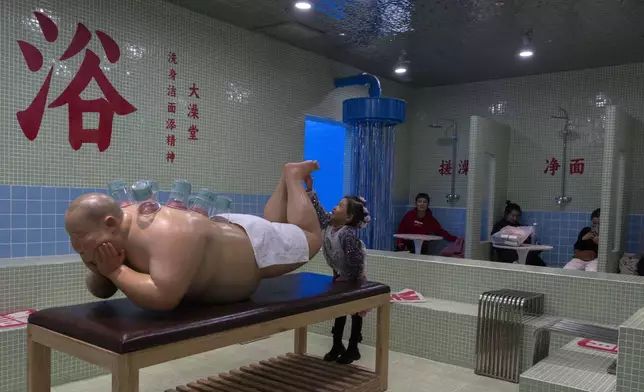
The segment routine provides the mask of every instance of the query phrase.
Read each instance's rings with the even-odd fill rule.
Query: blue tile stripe
[[[0,185],[0,258],[63,255],[73,253],[70,245],[69,238],[64,228],[64,214],[71,200],[85,193],[92,192],[106,192],[107,189],[10,185]],[[258,215],[263,215],[263,208],[271,195],[231,194],[225,194],[233,200],[233,212]],[[159,196],[161,202],[166,202],[170,192],[162,191]]]

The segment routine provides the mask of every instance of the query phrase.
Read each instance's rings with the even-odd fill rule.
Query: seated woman
[[[521,209],[519,205],[508,200],[504,211],[504,217],[495,224],[491,233],[492,235],[498,232],[503,228],[507,226],[517,227],[521,225],[519,221],[521,214]],[[497,261],[507,263],[513,263],[518,261],[518,255],[515,250],[507,249],[493,248],[497,256]],[[526,261],[526,265],[543,266],[547,266],[540,257],[540,251],[529,251]]]
[[[591,227],[584,227],[580,232],[577,240],[574,246],[574,256],[564,267],[564,269],[580,270],[585,271],[597,272],[597,262],[599,235],[600,210],[599,208],[592,212],[591,217]]]
[[[419,193],[415,199],[415,204],[416,208],[406,213],[401,222],[398,229],[397,234],[405,234],[436,235],[444,238],[440,241],[425,241],[422,246],[421,253],[425,255],[439,255],[442,250],[448,245],[447,242],[454,242],[457,237],[444,230],[440,224],[433,216],[432,212],[428,209],[430,198],[428,194],[424,193]],[[415,248],[413,241],[397,239],[397,250],[407,250],[414,254]]]

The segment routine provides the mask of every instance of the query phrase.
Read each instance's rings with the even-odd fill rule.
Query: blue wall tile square
[[[10,230],[6,229],[0,229],[0,244],[10,244],[11,240],[11,234]]]
[[[56,242],[56,254],[58,255],[62,255],[71,254],[71,247],[69,242]]]
[[[55,227],[58,228],[64,228],[65,226],[65,218],[63,214],[56,214],[55,217]]]
[[[7,244],[0,244],[0,258],[9,258],[11,255],[11,245]]]
[[[8,185],[0,185],[0,199],[10,199],[11,197],[11,187]]]
[[[26,214],[26,201],[12,199],[11,206],[11,213],[14,214]]]
[[[30,229],[39,229],[42,227],[41,216],[42,215],[27,215],[27,228]]]
[[[50,228],[55,228],[56,226],[56,216],[54,215],[42,215],[41,218],[41,224],[43,229]]]
[[[6,200],[0,199],[0,214],[10,214],[11,212],[11,202],[10,200]]]
[[[59,187],[55,188],[56,200],[63,201],[69,201],[70,199],[70,188],[66,187]]]
[[[41,200],[42,198],[42,190],[40,186],[27,186],[26,189],[27,200]]]
[[[42,232],[41,234],[42,229],[38,228],[40,229],[27,229],[27,243],[41,243],[42,241]]]
[[[56,255],[56,245],[53,241],[48,243],[46,242],[42,244],[42,248],[41,248],[43,257],[44,256],[49,256]]]
[[[55,229],[55,237],[57,242],[60,242],[69,241],[69,237],[65,229],[64,229],[59,228]]]
[[[14,229],[12,230],[11,231],[11,243],[14,244],[22,243],[26,243],[26,229]]]
[[[42,214],[55,214],[56,212],[56,201],[42,201],[41,208],[42,206]]]
[[[70,188],[69,200],[73,200],[75,199],[84,193],[82,188]]]
[[[48,187],[46,186],[41,188],[42,192],[42,200],[46,200],[55,201],[56,199],[56,188],[54,187]]]
[[[52,242],[52,243],[56,241],[56,230],[52,228],[48,229],[42,229],[41,232],[41,238],[42,242]]]
[[[41,208],[42,206],[42,201],[28,200],[26,203],[26,208],[27,214],[36,214],[40,215],[42,212]]]
[[[27,256],[30,257],[41,256],[42,252],[41,243],[30,243],[28,244],[27,245]]]
[[[70,203],[68,202],[70,201],[58,201],[57,199],[55,207],[55,213],[64,215]]]
[[[11,257],[25,257],[26,255],[26,244],[12,244],[11,247]]]
[[[26,198],[26,187],[24,186],[12,186],[11,189],[11,198],[14,200],[25,200]]]
[[[12,230],[17,229],[23,229],[27,227],[26,220],[27,215],[18,215],[15,214],[11,215],[11,228]]]

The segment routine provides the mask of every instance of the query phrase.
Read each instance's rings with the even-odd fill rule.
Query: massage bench
[[[139,370],[146,367],[294,329],[294,353],[285,355],[172,389],[165,391],[192,392],[249,391],[272,392],[286,391],[299,392],[311,391],[382,392],[388,388],[389,321],[390,313],[390,287],[379,283],[367,282],[361,285],[345,282],[332,284],[331,277],[312,273],[300,273],[264,280],[249,301],[222,306],[182,305],[170,312],[158,312],[142,310],[126,299],[103,301],[43,310],[31,314],[28,325],[28,392],[50,392],[51,349],[55,349],[107,369],[112,375],[112,392],[139,392]],[[334,363],[328,363],[307,354],[307,326],[312,324],[377,307],[377,326],[375,372],[353,365],[344,366]]]

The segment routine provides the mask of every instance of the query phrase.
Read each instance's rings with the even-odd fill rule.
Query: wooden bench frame
[[[349,302],[214,334],[124,354],[119,354],[64,335],[36,325],[28,324],[28,392],[51,392],[51,348],[102,367],[112,373],[112,392],[139,392],[139,370],[146,367],[264,337],[290,330],[295,330],[294,341],[294,353],[303,355],[307,350],[307,326],[313,324],[368,309],[377,308],[377,318],[375,372],[380,381],[381,391],[386,391],[388,386],[389,327],[390,318],[390,294],[381,294]]]

